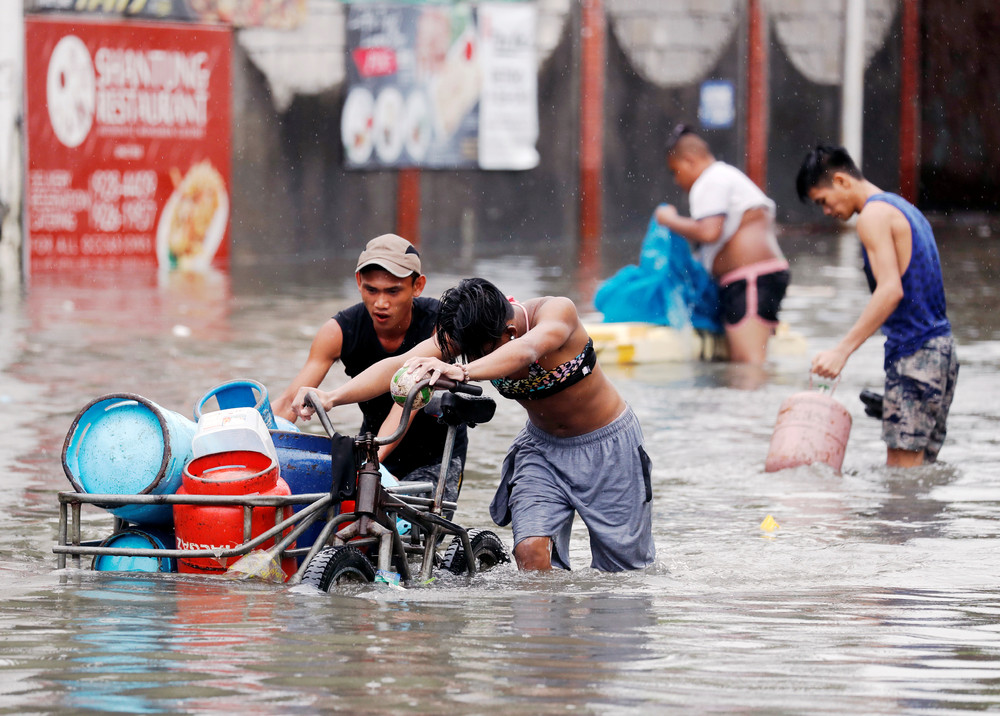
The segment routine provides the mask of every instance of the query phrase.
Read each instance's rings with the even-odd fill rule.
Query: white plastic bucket
[[[192,440],[192,453],[195,458],[218,453],[237,451],[246,451],[262,453],[278,461],[277,451],[270,433],[262,417],[256,408],[232,408],[209,412],[202,415],[198,423],[198,428]]]

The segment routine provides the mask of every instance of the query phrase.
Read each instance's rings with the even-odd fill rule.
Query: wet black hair
[[[805,156],[796,178],[796,187],[799,198],[804,202],[809,199],[809,191],[817,186],[831,182],[834,172],[843,172],[857,179],[864,179],[863,175],[845,148],[840,146],[819,145]]]
[[[441,297],[435,328],[438,342],[445,354],[445,359],[452,361],[461,356],[468,361],[476,360],[484,355],[484,349],[499,342],[507,326],[507,322],[513,317],[513,306],[501,291],[490,282],[481,278],[462,279],[456,287],[447,290]]]

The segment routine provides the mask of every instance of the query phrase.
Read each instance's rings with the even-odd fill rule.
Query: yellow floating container
[[[679,362],[695,360],[728,360],[728,346],[724,335],[687,328],[679,329],[671,327],[637,322],[604,323],[586,322],[585,327],[593,340],[599,359],[606,364],[626,365],[665,362]],[[791,331],[787,324],[780,323],[768,343],[768,353],[773,356],[805,355],[807,348],[805,338],[800,334]]]

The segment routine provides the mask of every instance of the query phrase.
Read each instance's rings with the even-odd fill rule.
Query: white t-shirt
[[[721,237],[715,242],[698,244],[697,259],[711,273],[715,258],[736,232],[746,211],[756,208],[765,208],[773,220],[777,206],[763,191],[738,169],[721,161],[716,161],[705,169],[693,184],[689,194],[689,205],[691,217],[696,220],[723,215],[724,221]]]

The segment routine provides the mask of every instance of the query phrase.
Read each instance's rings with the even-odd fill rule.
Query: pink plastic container
[[[764,469],[768,472],[819,462],[826,464],[840,472],[853,420],[845,407],[828,394],[812,391],[806,391],[789,396],[780,406]]]

